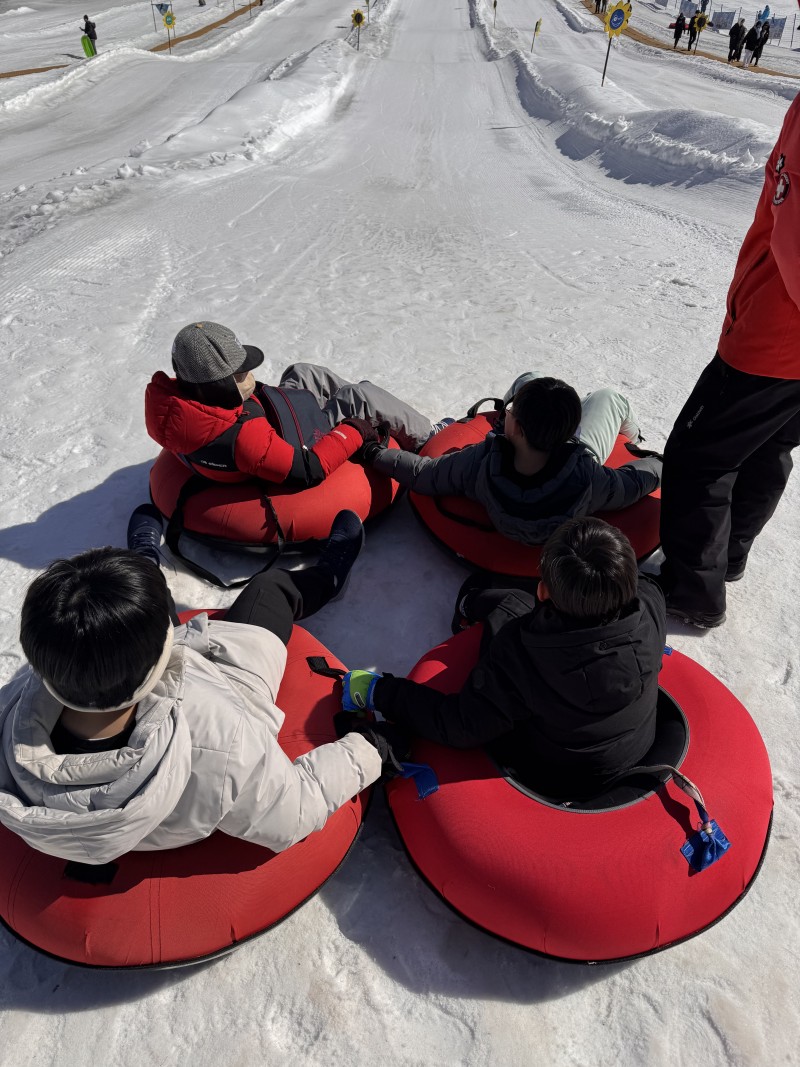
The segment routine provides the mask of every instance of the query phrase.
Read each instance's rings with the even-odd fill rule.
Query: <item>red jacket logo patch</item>
[[[790,180],[788,174],[781,173],[777,183],[775,193],[772,201],[773,205],[777,206],[783,203],[787,196],[790,190]]]

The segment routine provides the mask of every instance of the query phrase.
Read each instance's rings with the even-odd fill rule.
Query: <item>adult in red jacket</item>
[[[666,559],[661,574],[669,612],[705,629],[725,622],[725,583],[742,578],[750,548],[778,504],[792,467],[791,451],[800,443],[800,100],[798,96],[788,111],[776,145],[767,163],[765,182],[753,222],[743,242],[727,301],[727,311],[716,355],[704,371],[678,417],[666,445],[662,481],[661,538]]]
[[[198,322],[185,327],[177,334],[171,354],[176,379],[157,371],[146,390],[145,416],[148,433],[158,444],[180,456],[196,472],[211,480],[226,483],[246,481],[251,478],[302,488],[321,482],[369,441],[378,440],[372,423],[386,419],[393,434],[402,434],[404,417],[423,441],[431,434],[431,422],[370,382],[354,386],[321,367],[301,363],[284,373],[281,383],[286,389],[303,390],[318,410],[316,423],[333,427],[327,432],[317,432],[313,447],[297,447],[282,438],[267,418],[252,371],[264,361],[263,351],[253,346],[242,345],[231,330],[214,322]]]

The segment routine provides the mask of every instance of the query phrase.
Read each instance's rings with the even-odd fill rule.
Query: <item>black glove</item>
[[[386,722],[370,722],[357,713],[342,711],[333,716],[338,737],[342,737],[351,732],[359,733],[375,747],[382,761],[382,772],[384,777],[393,777],[403,772],[402,761],[407,758],[411,745],[411,737],[399,726]]]
[[[663,454],[653,450],[643,448],[637,443],[626,441],[625,444],[626,449],[636,458],[656,458],[663,462]]]
[[[378,432],[369,420],[356,417],[353,417],[342,420],[342,424],[351,426],[357,430],[361,436],[364,444],[375,442],[379,440]]]
[[[375,439],[365,443],[353,458],[365,467],[371,466],[376,458],[387,448],[390,438],[390,431],[389,424],[384,421],[379,424],[376,430],[376,435]]]

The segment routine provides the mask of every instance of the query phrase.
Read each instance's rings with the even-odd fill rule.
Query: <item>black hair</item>
[[[56,560],[29,586],[22,608],[20,637],[23,650],[31,666],[67,701],[84,707],[111,708],[125,701],[136,691],[161,655],[170,622],[170,595],[163,574],[150,560],[131,551],[108,547],[90,550],[72,558]]]
[[[186,382],[178,376],[177,380],[182,394],[188,399],[194,400],[206,406],[219,407],[227,409],[234,409],[242,405],[242,395],[232,374],[215,382],[193,383]]]
[[[544,545],[541,560],[541,574],[554,606],[560,611],[572,617],[599,623],[610,620],[631,603],[637,594],[638,574],[636,557],[630,541],[621,531],[598,518],[589,516],[567,520],[555,531]]]
[[[580,424],[582,414],[580,399],[575,389],[559,379],[548,377],[540,377],[527,382],[512,398],[512,411],[523,432],[526,441],[532,448],[548,452],[565,443],[575,434]]]

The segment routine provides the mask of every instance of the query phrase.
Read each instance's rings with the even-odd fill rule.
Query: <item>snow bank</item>
[[[760,181],[764,162],[774,142],[774,134],[769,128],[745,119],[731,118],[713,113],[683,109],[624,111],[625,94],[610,88],[604,92],[599,88],[596,71],[587,68],[567,70],[541,58],[534,64],[519,51],[508,57],[516,69],[516,82],[521,104],[531,116],[559,122],[575,134],[587,139],[616,176],[623,176],[624,169],[635,159],[646,158],[653,166],[649,176],[652,181],[690,182],[724,176],[749,181]],[[578,150],[574,140],[565,140],[562,145],[569,155]]]
[[[747,182],[760,181],[763,164],[774,142],[774,129],[750,119],[685,107],[642,108],[634,95],[609,81],[601,88],[598,68],[574,57],[570,62],[550,57],[550,49],[543,45],[537,54],[519,48],[519,32],[504,27],[492,28],[487,16],[489,5],[471,0],[470,12],[481,37],[481,48],[490,59],[508,64],[521,105],[531,118],[554,124],[559,132],[558,147],[573,159],[593,155],[613,177],[655,184],[703,182],[725,177]],[[571,32],[587,35],[601,25],[581,8],[573,9],[563,0],[553,0]],[[721,68],[721,81],[735,73]],[[787,89],[776,78],[778,93]],[[707,61],[706,67],[721,66]]]
[[[146,141],[133,146],[129,156],[138,163],[122,162],[110,176],[86,182],[60,183],[30,200],[37,192],[21,184],[0,201],[0,258],[45,229],[49,229],[66,218],[95,210],[124,194],[127,181],[165,179],[186,170],[199,171],[224,165],[253,162],[280,150],[282,146],[329,117],[344,94],[358,57],[344,41],[331,41],[307,53],[300,52],[279,62],[263,82],[247,86],[199,121],[170,137],[165,144],[152,147]],[[68,86],[89,76],[81,70],[65,77]],[[78,167],[64,178],[82,177],[85,171]],[[52,84],[30,92],[52,93]]]
[[[555,0],[555,6],[570,29],[579,33],[605,33],[601,23],[582,7],[571,7],[562,0]]]

